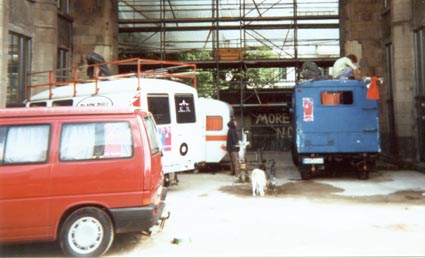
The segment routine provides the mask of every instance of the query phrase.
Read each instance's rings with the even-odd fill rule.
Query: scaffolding
[[[177,60],[196,64],[200,76],[208,76],[211,85],[207,90],[200,77],[198,91],[201,96],[209,96],[227,101],[235,108],[235,112],[242,118],[256,108],[265,107],[287,111],[290,105],[288,97],[292,88],[301,78],[300,70],[304,62],[313,61],[326,72],[340,55],[339,30],[339,0],[119,0],[120,57],[125,58],[149,58],[163,60]],[[276,95],[284,96],[283,99],[275,99]]]
[[[221,68],[226,69],[230,68],[287,67],[299,67],[304,61],[313,60],[322,67],[327,67],[339,54],[339,23],[338,0],[201,0],[119,0],[119,26],[121,50],[122,55],[145,55],[149,58],[153,56],[162,60],[169,59],[176,59],[176,55],[184,53],[192,53],[195,57],[193,61],[201,69]]]

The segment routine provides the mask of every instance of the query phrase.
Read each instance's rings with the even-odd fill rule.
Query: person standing
[[[240,171],[239,154],[238,155],[239,149],[239,138],[237,132],[237,126],[238,124],[235,118],[231,117],[233,118],[227,124],[228,128],[227,137],[226,148],[231,160],[231,175],[235,176],[239,176]]]
[[[355,55],[351,54],[344,57],[340,58],[336,60],[333,66],[332,73],[332,77],[335,79],[349,79],[350,77],[354,77],[354,79],[360,80],[361,78],[361,74],[359,68],[354,64],[357,63],[357,58]]]

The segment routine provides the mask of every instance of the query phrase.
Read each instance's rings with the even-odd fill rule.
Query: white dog
[[[265,192],[265,188],[267,183],[266,175],[265,171],[257,168],[253,170],[251,175],[252,191],[253,196],[256,196],[257,192],[260,196],[264,196]]]

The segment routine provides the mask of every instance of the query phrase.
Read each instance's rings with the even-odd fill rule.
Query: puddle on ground
[[[266,191],[264,198],[273,198],[298,197],[307,198],[315,200],[324,200],[329,199],[333,200],[350,201],[365,203],[400,203],[421,205],[425,205],[425,191],[401,191],[386,195],[360,196],[344,196],[336,194],[344,191],[345,190],[328,184],[311,181],[297,181],[295,182],[291,182],[281,185],[275,187],[274,191],[269,188]],[[247,198],[252,197],[252,189],[249,183],[238,184],[221,187],[219,190],[225,193]]]

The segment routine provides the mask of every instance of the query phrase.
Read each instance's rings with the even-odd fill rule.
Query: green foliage
[[[240,89],[242,87],[248,88],[257,87],[255,88],[272,87],[280,79],[280,68],[251,68],[244,71],[232,68],[233,69],[220,69],[218,77],[216,69],[210,70],[198,70],[197,83],[199,95],[205,97],[216,97],[219,90],[232,89]],[[190,52],[179,53],[177,56],[178,60],[185,62],[213,60],[212,51],[192,51]],[[277,54],[267,48],[258,48],[249,50],[245,52],[245,59],[263,59],[278,58]]]
[[[278,54],[277,53],[272,51],[270,48],[266,47],[258,47],[260,48],[248,49],[245,51],[245,55],[246,59],[275,59],[279,58]]]
[[[203,50],[204,51],[198,51],[184,52],[177,54],[177,56],[178,60],[185,61],[200,61],[213,60],[212,52]]]

